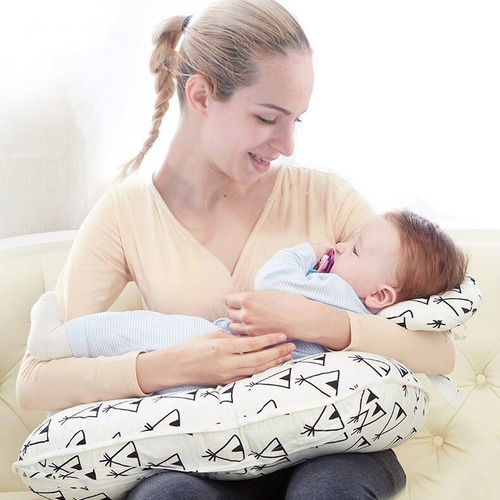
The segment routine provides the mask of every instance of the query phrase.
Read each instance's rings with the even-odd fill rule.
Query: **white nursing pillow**
[[[378,315],[396,322],[401,326],[411,330],[446,331],[462,325],[475,314],[482,302],[481,292],[471,275],[467,274],[463,283],[458,287],[441,295],[434,295],[429,297],[410,300],[398,303],[381,310]]]
[[[142,479],[158,472],[172,470],[203,474],[216,479],[245,479],[269,473],[316,456],[347,452],[368,452],[391,448],[409,439],[424,426],[427,408],[427,394],[413,374],[401,364],[378,355],[350,352],[328,352],[293,361],[228,386],[139,398],[86,404],[60,412],[45,421],[28,436],[13,469],[31,489],[48,499],[121,498]],[[461,287],[439,296],[403,302],[378,313],[414,330],[447,330],[466,322],[481,304],[481,294],[470,274]]]
[[[222,387],[139,398],[85,404],[59,412],[43,422],[27,439],[13,468],[31,490],[47,498],[121,498],[142,479],[158,472],[169,470],[199,473],[217,479],[246,479],[262,475],[320,455],[347,452],[369,452],[390,448],[407,440],[424,426],[427,408],[427,394],[413,374],[401,364],[387,358],[370,354],[347,352],[328,352],[293,361],[241,381]]]

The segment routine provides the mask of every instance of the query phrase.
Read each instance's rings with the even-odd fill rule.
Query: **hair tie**
[[[143,146],[140,151],[140,153],[142,153],[144,155],[149,151],[150,147],[151,146],[144,145]]]
[[[181,28],[181,32],[184,33],[192,17],[192,15],[188,15],[184,20]]]

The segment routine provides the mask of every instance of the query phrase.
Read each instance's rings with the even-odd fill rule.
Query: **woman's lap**
[[[180,472],[163,472],[144,480],[127,496],[128,500],[158,500],[163,499],[202,500],[261,500],[267,498],[293,500],[312,498],[316,500],[329,499],[341,500],[370,499],[382,499],[391,497],[405,486],[405,474],[392,450],[362,454],[346,454],[330,455],[309,460],[301,464],[268,475],[245,481],[215,481]]]

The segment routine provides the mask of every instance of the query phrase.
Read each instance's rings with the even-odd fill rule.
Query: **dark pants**
[[[339,454],[316,458],[295,466],[264,476],[249,480],[239,481],[221,481],[211,480],[185,473],[171,471],[157,474],[144,480],[129,493],[127,500],[158,500],[162,499],[177,500],[264,500],[268,498],[275,500],[283,499],[290,500],[345,500],[368,499],[386,499],[391,497],[405,486],[405,474],[392,450],[373,453]]]

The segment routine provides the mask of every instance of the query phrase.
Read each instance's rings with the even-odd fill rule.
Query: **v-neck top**
[[[65,320],[96,312],[105,311],[111,306],[128,282],[135,281],[148,309],[162,313],[196,315],[212,321],[227,314],[222,299],[227,293],[252,289],[257,270],[277,251],[305,241],[324,240],[332,244],[350,238],[373,213],[371,206],[344,180],[333,173],[285,165],[280,168],[267,203],[246,241],[232,273],[174,217],[151,180],[140,179],[123,183],[108,190],[91,211],[79,231],[55,290]],[[85,402],[143,395],[137,381],[135,367],[137,352],[109,358],[69,358],[46,363],[37,361],[27,355],[22,364],[19,381],[30,389],[30,396],[41,402],[41,407],[57,409]],[[428,365],[436,366],[436,358],[444,353],[443,340],[431,340],[437,333],[424,338],[406,330],[389,321],[372,316],[349,313],[351,328],[351,344],[348,349],[379,353],[392,357],[421,371],[433,372]]]
[[[231,292],[252,289],[254,278],[260,266],[278,250],[309,240],[325,240],[332,243],[349,237],[372,215],[372,209],[349,184],[334,174],[290,166],[284,166],[279,169],[272,191],[237,260],[232,274],[221,260],[200,243],[175,217],[150,179],[140,179],[114,187],[107,192],[96,205],[80,229],[65,270],[57,289],[65,291],[60,296],[67,319],[108,309],[129,280],[136,281],[148,309],[167,314],[183,314],[200,316],[211,321],[226,314],[221,298]]]

